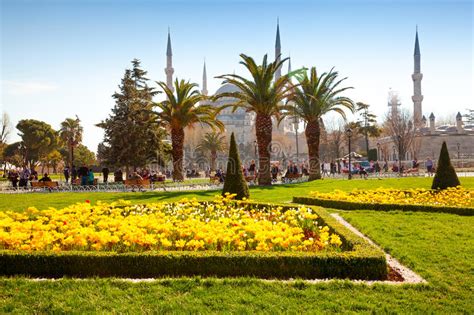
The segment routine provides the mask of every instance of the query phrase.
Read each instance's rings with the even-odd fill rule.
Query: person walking
[[[88,183],[88,177],[89,169],[85,166],[81,166],[78,171],[77,174],[81,181],[81,186],[86,186]]]
[[[102,170],[103,178],[103,182],[106,183],[108,182],[109,169],[106,167],[105,166]]]
[[[66,184],[68,184],[70,176],[70,170],[68,166],[67,165],[64,169],[63,174],[65,178]]]
[[[78,172],[75,166],[73,164],[71,172],[71,184],[75,184],[76,181],[78,177]]]

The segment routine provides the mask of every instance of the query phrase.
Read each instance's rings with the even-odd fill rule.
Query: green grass
[[[63,207],[78,202],[83,202],[89,199],[93,204],[99,200],[109,202],[115,201],[121,199],[126,199],[136,203],[164,201],[175,201],[184,198],[196,198],[200,200],[211,200],[216,194],[220,194],[220,191],[185,191],[181,192],[141,192],[119,193],[94,192],[50,193],[16,194],[4,195],[0,195],[0,210],[7,210],[22,211],[31,205],[41,209],[49,207]],[[410,188],[430,188],[432,178],[404,178],[400,179],[392,178],[394,179],[372,180],[334,180],[334,179],[296,184],[278,185],[270,187],[251,187],[250,192],[252,200],[258,201],[282,203],[291,202],[293,196],[306,196],[311,191],[316,191],[329,192],[335,189],[347,190],[349,191],[355,188],[362,189],[374,189],[380,187],[389,187],[405,189]],[[465,178],[461,178],[461,182],[465,187],[474,188],[474,178],[469,177]]]
[[[428,285],[405,285],[399,286],[379,285],[369,286],[340,281],[310,285],[300,282],[290,284],[281,282],[268,283],[253,279],[168,279],[151,283],[127,283],[112,279],[64,280],[35,282],[20,278],[0,278],[0,313],[13,311],[19,313],[56,313],[60,312],[85,313],[108,313],[113,312],[136,313],[209,313],[224,312],[247,313],[336,313],[340,312],[391,313],[438,313],[443,314],[474,313],[474,239],[474,217],[466,217],[449,214],[399,212],[353,211],[349,212],[339,211],[343,216],[402,262],[413,269],[428,281]],[[413,179],[398,179],[344,181],[325,180],[320,182],[268,188],[252,188],[252,198],[261,201],[289,201],[293,195],[301,195],[311,190],[330,191],[336,188],[347,190],[354,188],[371,189],[381,186],[402,188],[419,187],[430,188],[430,179],[417,178]],[[125,194],[59,194],[3,195],[0,204],[1,209],[21,210],[32,203],[40,207],[59,206],[86,199],[95,200],[114,200],[120,198],[127,198],[137,202],[161,200],[175,200],[184,196],[195,196],[201,199],[210,199],[215,192],[196,192],[198,193],[164,194],[139,193]],[[467,187],[474,188],[474,178],[461,178],[462,184]]]

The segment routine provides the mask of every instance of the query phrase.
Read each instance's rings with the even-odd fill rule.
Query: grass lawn
[[[430,282],[426,285],[405,285],[399,286],[379,285],[369,286],[340,281],[310,285],[299,282],[290,284],[281,282],[268,283],[253,279],[168,279],[152,283],[128,283],[111,279],[95,279],[81,280],[65,279],[57,281],[33,282],[20,278],[0,278],[0,312],[36,313],[67,312],[85,313],[124,312],[132,313],[197,312],[204,313],[227,312],[250,313],[260,312],[273,313],[299,313],[303,312],[320,313],[350,312],[413,313],[474,313],[474,239],[474,217],[428,213],[359,211],[339,212],[348,220],[397,258]],[[57,207],[86,199],[93,201],[125,198],[140,202],[160,200],[175,200],[184,196],[205,199],[211,198],[216,192],[197,192],[191,193],[146,193],[112,194],[106,193],[3,195],[0,201],[0,209],[12,209],[20,211],[29,205],[35,205],[41,208],[51,206]],[[331,180],[262,189],[252,188],[252,200],[281,202],[289,201],[293,195],[302,195],[311,190],[330,191],[334,189],[350,190],[354,188],[369,189],[380,187],[430,187],[430,178],[413,178],[408,179],[360,180],[349,181]],[[474,178],[460,178],[464,186],[474,188]]]

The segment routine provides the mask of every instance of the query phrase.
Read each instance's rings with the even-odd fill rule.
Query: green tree
[[[223,197],[226,193],[236,194],[235,200],[236,199],[240,200],[244,198],[249,198],[249,190],[245,179],[243,175],[241,163],[237,146],[234,135],[232,132],[231,136],[229,152],[228,161],[226,171],[226,175],[223,189],[222,193]]]
[[[3,156],[6,163],[9,163],[13,165],[18,167],[22,165],[24,160],[23,155],[24,157],[23,150],[23,146],[21,142],[16,142],[5,146],[5,148],[3,152]]]
[[[369,137],[376,137],[380,136],[382,129],[377,125],[376,114],[371,113],[369,109],[370,105],[360,102],[356,103],[357,107],[356,111],[357,111],[359,115],[359,119],[355,122],[351,129],[364,136],[365,140],[366,148],[367,155],[369,151]]]
[[[210,167],[211,171],[215,171],[216,167],[215,162],[217,158],[217,152],[223,152],[226,148],[225,140],[225,136],[221,135],[216,132],[207,132],[201,140],[196,149],[201,151],[210,153]]]
[[[61,127],[59,133],[61,139],[68,148],[69,156],[69,166],[71,169],[74,164],[74,148],[80,144],[82,140],[83,128],[80,124],[80,120],[78,116],[76,116],[76,119],[71,118],[67,118],[61,123]]]
[[[58,133],[48,124],[42,121],[31,119],[24,120],[20,120],[16,127],[20,131],[19,136],[21,137],[23,158],[25,165],[28,165],[33,168],[39,160],[57,148],[59,141]]]
[[[436,169],[436,173],[433,179],[432,189],[445,189],[449,187],[455,187],[460,185],[460,182],[458,178],[455,170],[450,161],[449,153],[447,147],[446,143],[447,142],[443,141],[438,161],[438,164]]]
[[[77,148],[74,153],[74,159],[76,162],[78,166],[83,166],[82,165],[90,167],[90,166],[98,164],[97,163],[95,153],[91,151],[85,146],[81,144],[77,146]]]
[[[347,97],[340,96],[341,93],[353,87],[348,87],[340,88],[339,85],[348,78],[338,79],[338,73],[332,70],[319,75],[318,74],[315,67],[312,67],[309,75],[305,75],[299,82],[299,86],[296,87],[287,108],[290,112],[303,120],[306,124],[305,133],[307,142],[309,159],[309,180],[321,179],[320,166],[320,156],[319,152],[321,131],[320,121],[322,116],[330,112],[335,112],[341,115],[345,120],[345,115],[344,108],[354,112],[354,102]]]
[[[100,158],[105,164],[119,166],[125,166],[128,172],[129,167],[137,168],[145,166],[149,161],[156,158],[156,153],[162,145],[162,141],[166,135],[165,130],[159,126],[152,111],[152,99],[158,92],[148,86],[147,72],[140,68],[140,61],[136,59],[132,61],[133,68],[126,70],[118,92],[114,93],[115,105],[109,118],[96,125],[104,129],[104,140],[101,145]]]
[[[157,109],[156,115],[161,124],[167,128],[171,132],[173,168],[173,180],[180,181],[184,180],[183,173],[183,147],[185,135],[185,128],[190,127],[197,123],[207,125],[213,129],[217,128],[224,131],[224,125],[220,121],[216,119],[217,110],[209,105],[197,105],[207,98],[197,90],[197,84],[192,83],[176,79],[174,85],[175,93],[163,82],[156,82],[166,95],[167,99],[161,102],[154,104]]]
[[[223,84],[230,83],[237,87],[240,91],[221,93],[215,97],[216,100],[220,98],[227,97],[235,98],[236,102],[230,105],[235,107],[233,108],[242,107],[247,111],[256,113],[256,135],[258,147],[259,159],[259,174],[258,181],[259,185],[271,185],[270,160],[270,148],[272,140],[272,118],[279,120],[282,118],[283,102],[287,97],[291,90],[289,84],[289,77],[286,75],[281,76],[277,81],[273,81],[276,72],[288,58],[278,61],[267,63],[267,54],[264,57],[261,65],[257,65],[252,57],[241,54],[242,61],[239,63],[245,66],[251,76],[250,80],[238,75],[230,74],[219,76],[218,78],[224,79]]]

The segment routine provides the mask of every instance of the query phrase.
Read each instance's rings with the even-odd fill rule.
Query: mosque
[[[422,160],[428,157],[437,159],[442,142],[446,140],[452,159],[474,159],[474,124],[464,124],[461,113],[457,113],[455,124],[438,126],[435,123],[435,115],[431,112],[428,117],[429,123],[422,109],[423,97],[421,90],[421,83],[423,76],[421,69],[421,57],[418,30],[416,30],[414,54],[414,71],[412,76],[414,92],[412,97],[413,105],[413,120],[415,135],[411,146],[402,159],[408,161],[415,158]],[[255,142],[255,114],[246,112],[240,108],[233,112],[230,107],[221,112],[218,117],[224,124],[228,140],[233,131],[244,160],[256,158]],[[303,160],[307,154],[307,148],[305,138],[293,119],[287,118],[278,126],[274,123],[272,151],[272,156],[277,159],[296,159]],[[370,139],[370,147],[377,149],[378,159],[392,161],[398,159],[397,147],[391,137],[386,136],[376,139]],[[165,70],[167,86],[173,90],[173,64],[170,32],[168,33],[166,57],[167,63]],[[188,155],[197,144],[201,135],[196,133],[194,141],[192,132],[188,132],[189,137],[185,151]],[[281,55],[281,46],[279,24],[277,23],[275,47],[275,58],[279,59]],[[201,94],[208,95],[206,65],[204,61]],[[231,84],[224,84],[216,91],[214,95],[226,92],[233,92],[239,89]],[[391,107],[392,114],[398,114],[400,103],[393,97],[389,99],[388,106]],[[232,98],[224,98],[210,104],[216,106],[222,106],[233,102]],[[281,68],[275,74],[275,80],[281,76]],[[288,72],[291,72],[291,60],[288,64]],[[323,137],[326,130],[322,130]],[[343,147],[341,152],[346,152]]]
[[[247,112],[243,109],[239,108],[235,111],[231,108],[226,108],[220,112],[217,118],[224,123],[227,139],[230,139],[230,134],[233,132],[244,160],[248,160],[256,158],[255,147],[255,114]],[[292,151],[292,155],[303,154],[307,151],[305,140],[298,128],[293,119],[286,118],[278,125],[273,123],[273,136],[272,153],[275,158],[279,158],[289,155]],[[173,75],[174,71],[173,66],[171,39],[169,31],[168,33],[166,57],[167,61],[165,70],[167,86],[173,90]],[[275,47],[275,57],[280,61],[281,49],[279,22],[277,24]],[[228,83],[223,85],[216,91],[214,95],[218,95],[222,93],[239,91],[237,87]],[[201,89],[201,93],[207,96],[209,92],[207,88],[207,77],[206,64],[204,61],[202,82]],[[184,152],[189,154],[196,145],[198,141],[194,141],[190,131],[186,134],[188,150]],[[235,102],[232,98],[224,97],[215,102],[209,103],[214,106],[219,107]],[[281,68],[275,74],[275,79],[281,78]],[[288,72],[291,72],[291,61],[288,64]],[[296,149],[296,141],[298,141],[298,153]]]

